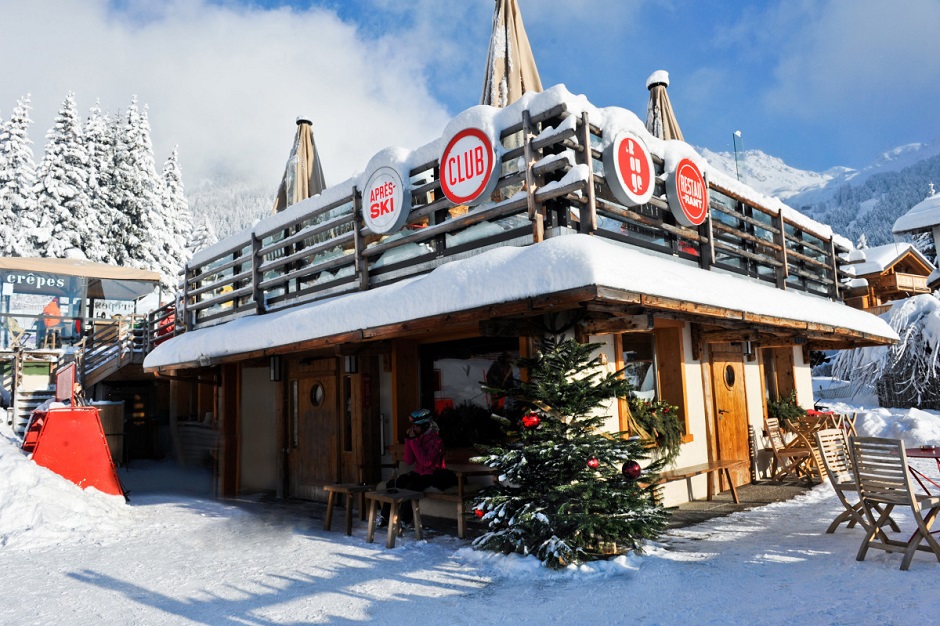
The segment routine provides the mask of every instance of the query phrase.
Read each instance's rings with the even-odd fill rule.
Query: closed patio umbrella
[[[274,213],[280,212],[292,204],[321,193],[326,187],[320,161],[313,138],[311,121],[301,117],[297,119],[297,130],[294,143],[285,170],[274,205]]]
[[[519,99],[526,91],[542,92],[542,85],[529,42],[526,34],[517,0],[496,0],[492,32],[488,54],[486,74],[481,99],[481,104],[497,107],[505,107]]]
[[[646,83],[650,93],[646,123],[646,127],[649,132],[660,139],[672,139],[685,141],[677,121],[669,98],[666,89],[669,84],[668,71],[658,70],[650,75]]]

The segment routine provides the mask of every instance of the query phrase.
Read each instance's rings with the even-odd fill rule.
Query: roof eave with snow
[[[445,263],[426,275],[366,291],[333,298],[259,316],[246,316],[218,326],[191,331],[162,344],[147,356],[143,367],[149,371],[199,366],[297,350],[298,345],[313,348],[317,342],[330,343],[376,339],[401,331],[400,324],[422,320],[440,320],[447,316],[558,294],[607,291],[622,300],[656,309],[693,305],[696,309],[719,320],[735,320],[831,334],[833,339],[868,345],[893,343],[898,335],[878,317],[823,298],[785,290],[750,279],[703,269],[586,235],[559,236],[528,247],[500,247],[466,259]]]

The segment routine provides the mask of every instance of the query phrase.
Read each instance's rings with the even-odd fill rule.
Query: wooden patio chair
[[[771,471],[771,477],[776,480],[781,480],[787,475],[792,473],[798,477],[802,477],[812,482],[812,466],[813,458],[812,447],[803,435],[797,433],[796,437],[791,442],[786,443],[780,428],[778,419],[767,417],[765,421],[765,429],[771,445],[771,451],[773,455],[773,461]]]
[[[940,562],[940,544],[930,532],[931,527],[940,512],[940,496],[915,494],[908,466],[906,454],[902,440],[867,437],[851,439],[850,446],[859,494],[865,514],[870,526],[857,554],[857,560],[863,561],[870,547],[887,551],[904,553],[900,568],[907,571],[916,551],[931,552]],[[909,508],[916,523],[917,528],[907,541],[890,539],[884,531],[884,525],[888,523],[892,510],[897,506]]]
[[[825,532],[831,535],[842,522],[848,522],[847,527],[851,528],[858,524],[867,531],[870,527],[861,502],[854,494],[851,502],[846,493],[857,494],[858,490],[850,455],[845,431],[840,428],[831,428],[816,432],[815,437],[818,445],[814,450],[817,454],[817,462],[822,472],[825,473],[837,496],[846,509],[835,518]],[[901,531],[890,515],[887,521],[895,532]],[[879,506],[879,516],[881,511]]]

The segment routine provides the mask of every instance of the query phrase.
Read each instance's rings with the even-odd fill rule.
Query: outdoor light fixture
[[[281,380],[282,374],[282,368],[281,357],[278,355],[274,355],[269,358],[270,381],[277,382]]]

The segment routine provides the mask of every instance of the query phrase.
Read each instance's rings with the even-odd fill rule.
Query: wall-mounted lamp
[[[349,374],[353,374],[358,373],[358,356],[345,356],[345,373]]]
[[[277,355],[269,356],[269,362],[270,380],[274,382],[280,381],[282,377],[282,363],[281,356]]]

